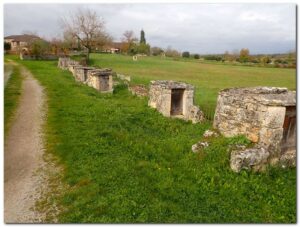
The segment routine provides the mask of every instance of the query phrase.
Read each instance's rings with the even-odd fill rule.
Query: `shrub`
[[[38,57],[43,55],[49,52],[50,51],[50,47],[49,43],[43,40],[37,40],[33,42],[30,46],[30,53],[35,56]]]
[[[186,51],[182,53],[182,57],[187,58],[191,57],[190,56],[190,53],[187,51]]]
[[[200,55],[199,54],[195,54],[194,57],[194,59],[199,59],[200,57]]]
[[[210,60],[221,61],[222,59],[222,57],[214,55],[208,55],[203,58],[206,60]]]
[[[162,54],[164,52],[161,48],[157,47],[152,47],[150,51],[153,56],[157,56]]]
[[[166,49],[165,54],[167,57],[179,58],[181,56],[180,52],[176,51],[178,50],[172,49],[170,47]]]
[[[143,54],[145,54],[149,55],[150,51],[150,46],[149,44],[141,43],[139,44],[137,49],[138,53]]]
[[[4,50],[7,51],[11,50],[11,44],[7,42],[4,42]]]

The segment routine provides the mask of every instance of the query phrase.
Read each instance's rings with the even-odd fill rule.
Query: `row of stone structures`
[[[58,65],[58,67],[65,70],[69,70],[77,81],[84,83],[100,91],[101,92],[111,92],[113,91],[113,87],[112,70],[107,68],[101,68],[89,67],[81,65],[78,62],[67,57],[61,57],[63,58],[59,58]]]
[[[284,166],[294,166],[296,163],[296,93],[285,88],[263,87],[255,87],[253,88],[233,88],[220,91],[218,97],[213,126],[222,134],[227,137],[239,135],[245,135],[248,139],[256,144],[255,148],[248,149],[236,150],[231,153],[231,168],[237,172],[244,168],[260,170],[264,168],[267,164],[275,164],[279,162]],[[174,117],[186,120],[191,120],[194,124],[204,120],[204,116],[199,107],[194,105],[194,88],[192,85],[180,82],[159,80],[157,81],[151,81],[149,94],[144,87],[128,87],[133,94],[142,91],[142,96],[149,95],[148,105],[156,109],[166,117]],[[74,74],[75,79],[97,89],[102,92],[110,92],[113,90],[112,69],[96,69],[92,67],[81,66],[78,62],[74,61],[69,58],[60,58],[58,64],[60,68],[69,70]]]
[[[194,123],[200,122],[204,119],[203,114],[198,107],[194,105],[194,86],[180,82],[170,81],[151,81],[149,95],[150,96],[148,104],[151,107],[155,108],[165,116],[170,117],[174,117],[192,121]],[[59,68],[66,70],[68,69],[72,73],[76,80],[84,83],[102,92],[109,92],[113,91],[112,69],[97,69],[93,67],[82,66],[78,62],[67,57],[63,57],[59,58],[58,65]],[[138,87],[140,89],[133,89],[137,87],[129,87],[129,89],[133,94],[137,90],[142,90],[143,96],[148,95],[144,88]],[[127,77],[123,76],[125,80],[131,80]]]

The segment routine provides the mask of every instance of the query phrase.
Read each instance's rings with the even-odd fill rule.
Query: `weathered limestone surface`
[[[61,57],[63,58],[59,58],[58,64],[58,68],[59,67],[63,69],[68,69],[72,74],[76,80],[85,83],[89,86],[93,87],[98,90],[102,92],[111,92],[113,91],[113,87],[112,70],[107,68],[101,69],[97,69],[94,67],[89,67],[81,65],[76,61],[66,57]]]
[[[112,70],[107,68],[102,68],[104,69],[100,69],[88,70],[87,74],[88,76],[87,77],[86,84],[89,86],[93,87],[98,90],[102,92],[113,92],[113,87]]]
[[[203,135],[204,138],[214,137],[218,137],[219,136],[217,132],[210,130],[206,130]]]
[[[75,79],[78,81],[82,82],[86,82],[88,78],[88,72],[89,70],[93,70],[96,68],[94,67],[78,66],[76,67],[75,67],[74,71]]]
[[[80,66],[78,62],[71,60],[70,60],[68,64],[68,69],[72,74],[74,77],[75,73],[74,75],[75,71],[75,67]]]
[[[289,167],[296,167],[296,160],[297,162],[296,155],[296,150],[290,150],[286,152],[281,156],[279,161],[281,166],[284,168]]]
[[[241,150],[233,151],[231,152],[230,165],[231,169],[235,172],[239,172],[243,169],[251,169],[255,171],[259,171],[264,169],[268,161],[269,153],[266,149],[262,147],[257,147],[259,148],[252,148]]]
[[[117,74],[117,78],[122,79],[120,80],[124,80],[130,82],[131,81],[131,77],[129,76],[128,76],[121,74]]]
[[[68,68],[69,61],[72,60],[68,57],[60,57],[58,60],[58,67],[64,70],[67,70]]]
[[[203,149],[209,146],[209,143],[207,142],[202,142],[200,141],[196,143],[197,144],[192,145],[192,152],[197,153]]]
[[[151,81],[149,95],[150,99],[149,97],[148,106],[155,108],[165,116],[170,117],[171,116],[181,118],[186,120],[190,120],[194,123],[200,122],[204,119],[202,111],[198,107],[194,105],[194,88],[192,85],[180,82],[170,81],[166,81],[163,80],[159,81]],[[176,107],[179,114],[172,114],[173,109],[176,109]],[[175,104],[174,97],[174,93],[178,92]],[[173,96],[173,101],[171,100]]]
[[[214,120],[214,127],[220,131],[225,136],[229,137],[237,135],[244,135],[250,140],[267,150],[270,154],[268,158],[270,164],[277,164],[280,158],[286,150],[282,150],[283,138],[288,137],[289,144],[287,145],[288,149],[296,150],[296,143],[293,144],[293,137],[295,137],[295,127],[292,122],[287,116],[287,108],[295,108],[296,104],[296,93],[292,91],[288,91],[287,88],[265,87],[256,87],[252,88],[236,88],[226,89],[219,92],[216,110]],[[291,119],[296,117],[295,109]],[[283,124],[289,124],[286,126]]]
[[[133,95],[136,95],[140,97],[144,97],[148,96],[148,92],[149,94],[147,87],[144,85],[132,85],[134,86],[129,86],[128,89]]]

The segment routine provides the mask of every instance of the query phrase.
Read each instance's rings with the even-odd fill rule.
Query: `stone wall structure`
[[[194,105],[194,88],[192,85],[180,82],[159,80],[157,81],[151,81],[149,95],[150,96],[148,104],[151,107],[155,108],[165,116],[168,117],[175,117],[187,120],[191,120],[194,123],[200,122],[204,119],[202,111],[198,107]]]
[[[87,74],[88,76],[86,82],[87,85],[93,87],[98,90],[102,92],[113,92],[113,87],[112,70],[107,68],[102,68],[104,69],[99,69],[89,70]]]
[[[74,75],[76,80],[82,82],[86,82],[88,78],[88,71],[96,69],[95,67],[78,66],[76,66],[74,70]]]
[[[149,93],[147,87],[144,85],[131,85],[133,86],[128,86],[128,90],[134,95],[135,95],[139,97],[147,97]]]
[[[81,66],[77,61],[71,60],[70,60],[68,64],[68,69],[73,75],[74,77],[75,73],[74,75],[75,71],[75,67],[80,66]]]
[[[286,88],[266,87],[254,87],[252,88],[236,88],[226,89],[219,92],[216,110],[214,120],[214,128],[218,129],[224,136],[229,137],[239,135],[245,135],[248,139],[257,144],[257,146],[264,149],[268,154],[261,157],[267,157],[268,163],[274,164],[283,159],[280,157],[286,157],[286,152],[296,154],[296,92],[290,91]],[[236,155],[246,157],[236,152],[230,158],[236,162]],[[266,160],[261,160],[260,164],[256,161],[254,166],[265,164]],[[246,152],[240,151],[244,154]],[[252,154],[256,153],[251,151]]]
[[[60,57],[58,60],[58,67],[64,70],[67,70],[68,68],[69,63],[71,59],[68,57]]]
[[[98,69],[94,67],[89,67],[81,65],[78,62],[67,57],[60,57],[58,63],[58,67],[62,69],[68,69],[72,74],[76,80],[85,83],[89,86],[93,87],[101,92],[112,92],[113,90],[113,85],[112,70],[110,69],[105,68],[101,69]]]

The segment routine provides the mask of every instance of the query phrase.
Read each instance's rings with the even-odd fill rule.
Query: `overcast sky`
[[[59,21],[62,16],[75,12],[79,8],[89,8],[94,10],[103,18],[106,23],[106,29],[111,34],[115,41],[120,41],[125,30],[132,30],[139,39],[141,29],[144,29],[146,36],[146,41],[152,46],[158,46],[164,48],[170,46],[181,51],[189,51],[193,53],[207,54],[208,53],[223,53],[227,50],[230,51],[238,50],[242,48],[249,48],[251,53],[255,54],[260,53],[280,53],[294,50],[296,45],[296,4],[248,4],[244,3],[238,4],[211,4],[197,3],[183,4],[167,3],[161,4],[157,3],[129,4],[100,4],[4,4],[4,36],[20,34],[25,31],[33,31],[43,37],[49,38],[61,36],[62,32]]]

